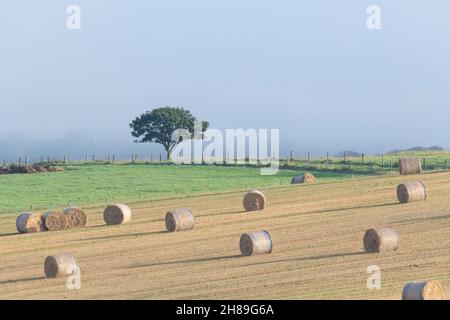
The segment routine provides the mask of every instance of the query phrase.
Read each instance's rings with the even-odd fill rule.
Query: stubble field
[[[403,177],[381,177],[306,185],[285,186],[262,189],[268,200],[267,209],[257,212],[244,212],[242,206],[242,192],[227,192],[187,198],[137,202],[130,205],[133,212],[132,222],[117,226],[105,226],[102,218],[102,207],[86,208],[90,220],[86,228],[31,234],[16,234],[15,223],[16,214],[0,214],[0,298],[5,299],[301,299],[400,299],[403,286],[407,281],[425,279],[441,280],[447,299],[450,293],[450,173],[432,173],[419,176]],[[70,252],[75,256],[81,271],[81,290],[67,290],[65,278],[45,279],[43,269],[45,256],[61,252]],[[362,238],[365,231],[373,226],[391,226],[400,234],[400,246],[397,252],[385,254],[365,254],[363,249]],[[244,232],[263,229],[271,233],[274,246],[272,254],[249,257],[240,256],[239,237]],[[176,233],[165,233],[164,216],[168,209],[182,206],[191,207],[196,218],[194,230]],[[397,184],[405,180],[421,178],[429,188],[427,201],[399,205],[397,201],[395,191]],[[366,289],[369,265],[378,265],[381,269],[381,289]]]

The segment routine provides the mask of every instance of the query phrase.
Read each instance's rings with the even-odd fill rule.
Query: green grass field
[[[276,176],[261,176],[258,168],[209,166],[175,165],[150,165],[138,164],[134,165],[120,164],[116,165],[98,164],[84,165],[83,164],[62,166],[66,171],[28,175],[26,174],[0,175],[0,212],[10,212],[34,209],[44,210],[60,208],[69,205],[92,205],[110,202],[147,200],[211,192],[261,187],[285,185],[289,184],[292,176],[302,174],[297,170],[280,170]],[[338,179],[349,179],[353,175],[333,172],[312,172],[322,181],[330,181]]]
[[[153,163],[119,164],[113,165],[100,162],[93,164],[76,163],[66,165],[60,164],[66,171],[31,175],[22,174],[8,175],[0,175],[0,212],[13,212],[34,209],[41,210],[56,209],[71,205],[85,206],[123,201],[128,202],[185,196],[211,192],[217,192],[284,185],[290,184],[292,176],[308,172],[313,173],[321,182],[397,173],[398,160],[402,155],[383,156],[383,164],[380,156],[365,157],[364,162],[359,158],[338,159],[334,158],[327,164],[326,159],[320,158],[309,162],[304,159],[297,159],[293,161],[281,160],[279,174],[272,176],[262,176],[257,167],[231,166],[208,166],[176,165]],[[450,152],[418,152],[405,154],[409,156],[415,156],[426,159],[426,170],[437,170],[446,169],[446,160],[450,158]]]

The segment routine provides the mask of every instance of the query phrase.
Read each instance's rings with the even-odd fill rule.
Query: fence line
[[[321,170],[325,169],[332,170],[341,169],[358,171],[362,168],[374,170],[387,171],[392,171],[398,167],[398,160],[402,156],[377,155],[379,156],[368,156],[364,153],[360,154],[359,159],[355,156],[350,156],[346,151],[340,156],[331,156],[331,152],[326,152],[323,156],[314,158],[311,152],[305,152],[302,157],[295,157],[301,153],[290,150],[287,157],[279,159],[281,167],[285,166],[290,167],[304,167],[308,170]],[[63,164],[67,165],[77,163],[83,163],[84,160],[75,160],[70,154],[66,154],[60,157],[51,156],[31,158],[27,155],[17,157],[15,161],[8,161],[8,157],[3,156],[3,166],[14,165],[22,166],[37,165]],[[101,163],[107,164],[130,163],[125,159],[118,159],[116,155],[111,153],[101,156],[94,154],[89,155],[87,154],[78,159],[84,159],[85,165]],[[423,171],[436,170],[449,170],[448,166],[450,155],[448,159],[439,156],[435,157],[431,156],[421,158]],[[169,160],[163,158],[163,154],[159,152],[159,156],[155,157],[153,152],[144,156],[133,153],[131,159],[131,164],[146,163],[162,163]],[[249,158],[239,161],[235,158],[232,160],[228,152],[227,155],[220,164],[236,165],[237,163],[245,165],[267,165],[272,157],[263,160],[259,159]],[[202,154],[202,164],[208,163],[208,158]],[[190,162],[188,158],[184,163],[189,164],[194,162],[191,156]]]

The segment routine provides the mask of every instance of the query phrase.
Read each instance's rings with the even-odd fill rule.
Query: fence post
[[[362,153],[361,156],[361,161],[363,165],[364,163],[364,153]]]
[[[21,157],[19,157],[19,168],[21,165]]]
[[[423,170],[426,171],[426,159],[424,156],[423,161]]]
[[[381,155],[381,166],[384,167],[384,155]]]
[[[326,161],[326,167],[328,167],[329,163],[329,152],[327,152]]]
[[[294,152],[290,151],[290,161],[293,161],[293,153]]]
[[[307,164],[309,170],[310,167],[311,157],[311,155],[309,151],[308,150],[308,166]]]
[[[159,157],[159,162],[162,162],[162,155],[160,152]]]
[[[6,167],[6,160],[4,157],[3,162],[3,166]]]

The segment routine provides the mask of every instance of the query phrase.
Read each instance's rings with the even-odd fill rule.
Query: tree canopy
[[[176,141],[172,141],[172,135],[176,129],[186,129],[191,135],[193,138],[194,130],[194,125],[197,120],[191,113],[190,111],[179,107],[172,107],[166,106],[148,111],[137,117],[130,123],[130,127],[132,130],[132,136],[136,138],[134,142],[139,143],[152,142],[163,145],[167,153],[167,159],[170,159],[173,148],[182,141],[182,138]],[[202,133],[208,128],[209,124],[208,122],[202,122]]]

